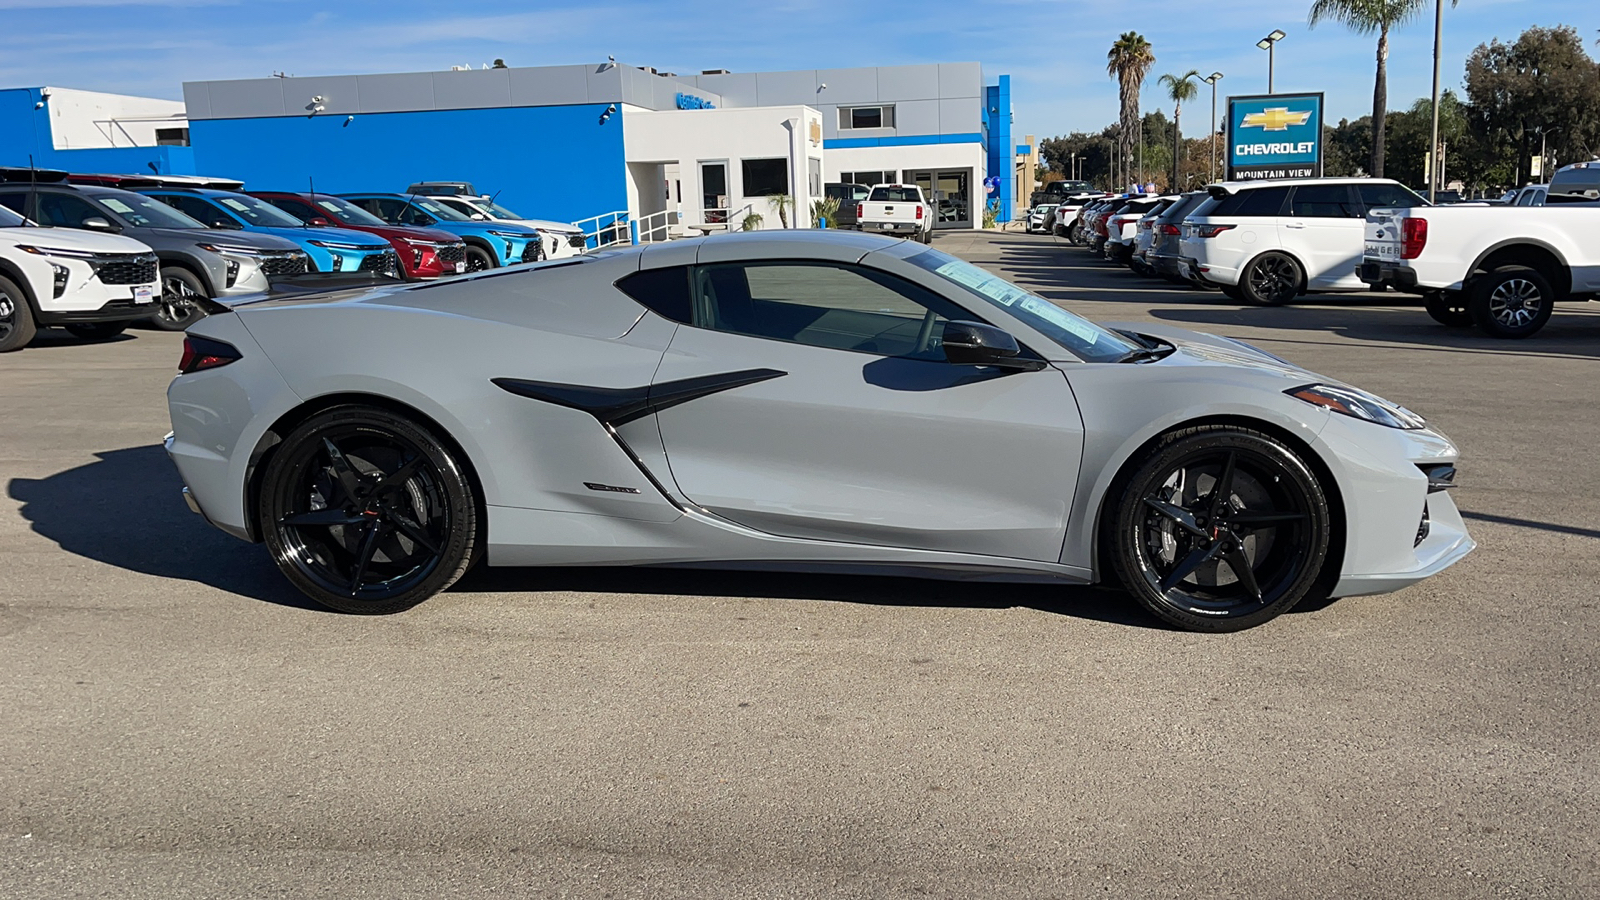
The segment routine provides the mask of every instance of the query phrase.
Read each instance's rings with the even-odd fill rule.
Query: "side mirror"
[[[97,216],[90,216],[81,221],[81,227],[86,229],[100,231],[116,233],[122,230],[105,218]]]
[[[1020,357],[1020,347],[1012,335],[1001,329],[987,324],[970,321],[952,321],[945,324],[942,341],[946,359],[952,364],[990,366],[1027,371],[1043,369],[1047,363],[1041,360]]]
[[[436,224],[436,219],[426,215],[418,215],[413,223],[410,224],[422,227],[427,227]]]
[[[327,218],[319,216],[314,216],[307,220],[306,224],[319,227],[330,227],[332,224]]]
[[[483,213],[473,213],[471,217],[473,220],[482,221],[489,221],[489,216]]]
[[[216,229],[231,230],[242,230],[243,226],[237,222],[230,218],[219,216],[209,222],[209,227]]]

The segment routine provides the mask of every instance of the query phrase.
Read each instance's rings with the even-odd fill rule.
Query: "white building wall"
[[[747,196],[740,164],[743,159],[785,159],[796,212],[789,213],[790,227],[810,227],[809,208],[828,172],[822,146],[822,118],[816,109],[799,105],[749,108],[650,111],[630,106],[623,109],[625,154],[628,164],[630,209],[637,218],[643,210],[658,204],[655,198],[641,195],[661,189],[656,179],[670,166],[677,165],[677,181],[681,182],[683,222],[697,225],[705,222],[700,162],[726,161],[731,227],[738,228],[746,209],[762,215],[761,229],[781,228],[778,214],[763,196]],[[818,161],[822,175],[814,192],[809,175],[812,160]]]
[[[183,102],[53,87],[47,87],[53,149],[70,149],[156,146],[156,128],[187,128],[186,108]]]

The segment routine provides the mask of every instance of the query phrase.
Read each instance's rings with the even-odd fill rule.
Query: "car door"
[[[663,409],[657,418],[672,477],[684,497],[719,516],[769,535],[1048,561],[1058,561],[1083,446],[1081,419],[1063,373],[1052,367],[1026,373],[945,362],[939,338],[947,320],[982,320],[947,297],[875,269],[834,262],[743,261],[693,268],[693,321],[676,331],[651,389],[666,392],[716,376],[738,385]]]
[[[1357,274],[1363,251],[1365,222],[1351,185],[1344,183],[1331,184],[1305,184],[1294,187],[1280,232],[1285,249],[1294,254],[1306,268],[1308,290],[1352,290],[1364,287]]]

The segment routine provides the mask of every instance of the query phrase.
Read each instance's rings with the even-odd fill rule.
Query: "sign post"
[[[1323,93],[1312,93],[1228,97],[1228,160],[1226,176],[1228,180],[1252,180],[1321,177],[1323,173]]]

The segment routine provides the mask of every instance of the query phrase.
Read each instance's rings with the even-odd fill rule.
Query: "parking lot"
[[[1156,321],[1233,336],[1418,410],[1462,446],[1458,501],[1481,547],[1457,567],[1399,594],[1341,599],[1232,636],[1168,631],[1115,591],[876,578],[650,570],[477,570],[450,592],[398,617],[351,618],[310,606],[278,573],[262,548],[231,539],[187,511],[160,445],[182,336],[142,329],[94,346],[53,330],[0,365],[0,897],[519,896],[624,897],[1582,897],[1600,894],[1600,710],[1600,613],[1599,441],[1600,304],[1562,306],[1536,338],[1514,343],[1435,325],[1415,299],[1391,293],[1308,298],[1288,308],[1244,308],[1220,296],[1142,279],[1045,235],[942,232],[934,242],[1100,322]]]

